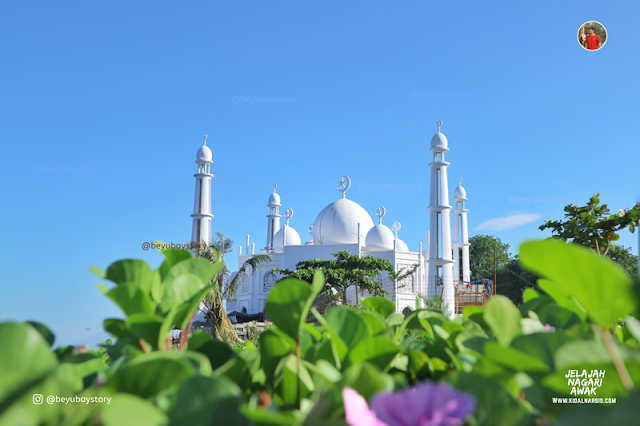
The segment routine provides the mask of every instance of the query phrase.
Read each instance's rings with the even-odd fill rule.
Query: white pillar
[[[193,221],[192,230],[192,242],[209,244],[211,240],[211,221],[213,217],[211,213],[211,179],[213,175],[209,173],[211,164],[213,163],[211,150],[207,147],[206,143],[207,135],[205,135],[203,145],[196,154],[197,172],[194,176],[196,179],[196,187],[194,205],[194,212],[191,216]]]
[[[451,208],[449,204],[447,168],[450,164],[444,160],[444,154],[449,150],[447,138],[438,129],[438,133],[433,136],[429,152],[433,153],[433,162],[428,165],[431,169],[430,204],[428,208],[430,215],[430,232],[428,268],[429,274],[427,281],[429,297],[439,296],[441,290],[445,310],[444,314],[450,318],[454,318],[455,310],[455,300],[453,284],[453,267],[451,233]],[[441,279],[443,287],[436,287]],[[438,122],[439,128],[442,122]]]
[[[273,184],[273,192],[269,198],[268,205],[270,212],[267,216],[268,220],[267,237],[267,241],[265,249],[269,252],[273,249],[273,240],[275,235],[280,228],[280,220],[281,216],[279,213],[279,208],[281,205],[279,196],[276,192],[277,185]]]

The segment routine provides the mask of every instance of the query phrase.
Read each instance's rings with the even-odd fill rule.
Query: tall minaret
[[[268,220],[267,237],[267,243],[265,249],[269,251],[273,250],[273,240],[276,233],[280,228],[280,221],[281,215],[279,215],[279,207],[281,207],[280,196],[276,192],[277,184],[273,184],[273,192],[270,196],[268,202],[268,206],[271,212],[267,216]]]
[[[464,207],[467,200],[466,191],[461,185],[462,177],[458,178],[459,186],[455,189],[453,199],[456,208],[452,211],[453,217],[453,234],[454,266],[454,282],[461,280],[465,282],[470,281],[469,260],[469,247],[467,214],[468,210]],[[460,259],[460,251],[462,251],[462,259]],[[462,267],[462,274],[460,273]]]
[[[207,137],[206,133],[203,137],[203,146],[197,151],[196,158],[196,162],[198,166],[197,173],[193,175],[196,179],[196,186],[194,208],[194,213],[190,216],[193,218],[192,237],[192,242],[209,244],[211,240],[211,221],[213,217],[211,213],[211,179],[213,176],[210,172],[210,165],[213,163],[212,158],[212,152],[206,144]]]
[[[451,207],[449,203],[447,169],[450,164],[444,160],[444,154],[449,150],[447,146],[448,142],[444,134],[440,132],[441,121],[437,121],[438,131],[431,140],[431,147],[429,151],[433,153],[433,162],[428,165],[431,169],[430,202],[428,209],[430,213],[430,250],[428,262],[429,267],[428,286],[428,297],[439,296],[441,291],[446,310],[445,315],[453,319],[455,312],[455,303],[453,281],[453,267],[451,237],[451,222],[450,217]],[[436,287],[441,280],[443,287]]]

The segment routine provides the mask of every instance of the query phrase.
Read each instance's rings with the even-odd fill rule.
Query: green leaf
[[[551,304],[546,306],[540,311],[539,316],[541,323],[550,325],[557,329],[565,329],[582,322],[580,318],[573,311],[554,304]]]
[[[290,278],[283,280],[276,284],[267,297],[265,305],[266,313],[269,319],[283,331],[293,338],[297,340],[300,328],[305,319],[314,295],[311,286],[307,283],[298,279]]]
[[[328,311],[325,318],[330,327],[337,333],[350,350],[364,339],[370,337],[369,329],[365,321],[351,308],[344,306],[337,306]]]
[[[504,346],[508,346],[512,339],[522,333],[520,321],[521,317],[520,313],[510,300],[503,296],[497,295],[490,299],[485,309],[483,317],[485,322],[490,326],[499,343]]]
[[[361,303],[369,310],[376,313],[380,314],[383,318],[387,318],[390,315],[395,312],[396,307],[394,303],[388,299],[384,297],[369,297],[362,299]]]
[[[183,330],[187,328],[192,316],[195,314],[200,304],[207,294],[209,294],[216,285],[212,285],[203,288],[195,293],[191,298],[175,308],[175,316],[173,322],[176,328]]]
[[[106,292],[106,295],[118,305],[126,315],[139,314],[155,314],[156,304],[151,300],[150,296],[134,283],[123,283]]]
[[[622,269],[609,259],[599,256],[587,249],[574,244],[566,244],[551,240],[524,243],[521,247],[520,252],[522,265],[535,273],[548,279],[559,285],[566,294],[573,296],[586,311],[594,322],[606,328],[611,329],[616,325],[618,319],[627,315],[636,309],[636,299],[633,294],[631,279]]]
[[[576,299],[561,286],[552,281],[544,279],[538,279],[538,286],[541,288],[558,303],[558,305],[575,313],[579,317],[581,321],[585,321],[587,317],[586,311],[577,303]]]
[[[163,290],[164,294],[160,306],[161,312],[167,312],[176,307],[178,307],[191,299],[205,288],[205,284],[197,275],[190,273],[185,273],[176,277],[172,281],[163,282],[163,286],[167,285]]]
[[[114,372],[114,377],[106,384],[119,392],[125,392],[148,398],[171,386],[179,384],[194,374],[195,370],[191,362],[180,353],[172,352],[153,352],[135,358],[127,362]]]
[[[208,358],[212,368],[214,370],[223,365],[235,356],[234,352],[228,344],[219,340],[211,338],[211,335],[203,331],[197,331],[189,336],[188,345],[190,351],[198,352],[205,355]],[[268,328],[265,332],[269,330]]]
[[[535,290],[531,288],[526,288],[523,293],[523,301],[526,302],[530,300],[532,300],[538,297],[540,297],[540,294]]]
[[[570,342],[577,340],[577,336],[564,333],[538,333],[519,336],[514,339],[511,343],[512,347],[520,351],[538,359],[548,366],[549,371],[554,371],[556,368],[554,356],[558,349]]]
[[[382,373],[371,364],[366,362],[362,362],[351,366],[344,372],[342,382],[337,386],[338,388],[349,387],[355,390],[366,399],[368,399],[375,394],[387,390],[387,383]]]
[[[241,413],[240,409],[243,402],[242,392],[235,383],[224,377],[214,377],[194,376],[183,382],[178,389],[171,407],[168,413],[171,420],[171,426],[196,426],[227,425],[250,426],[250,420]]]
[[[544,372],[550,370],[547,364],[537,358],[510,347],[504,347],[494,342],[487,342],[484,346],[484,353],[485,357],[496,363],[509,368],[515,371],[536,372]]]
[[[381,336],[377,336],[368,338],[362,341],[349,353],[348,358],[351,365],[361,362],[369,362],[383,371],[402,350],[401,346],[397,345],[392,338]]]
[[[29,324],[37,330],[47,342],[48,343],[50,348],[53,346],[55,340],[55,336],[53,332],[47,327],[43,324],[38,322],[32,321],[28,321],[27,324]]]
[[[32,326],[28,324],[8,323],[0,323],[0,402],[21,388],[34,383],[52,371],[58,363],[56,356],[50,350],[50,346],[41,334]]]
[[[193,255],[188,250],[176,249],[165,249],[160,252],[165,256],[165,259],[158,270],[163,281],[170,269],[181,261],[193,258]]]
[[[132,283],[141,288],[145,293],[150,294],[154,285],[159,282],[159,274],[157,270],[152,270],[148,264],[142,260],[132,259],[125,259],[111,264],[107,269],[105,278],[114,282],[117,284]]]
[[[149,402],[137,396],[128,394],[115,394],[112,398],[109,404],[104,404],[100,411],[99,416],[101,420],[100,424],[107,426],[161,426],[167,424],[168,418],[165,414]]]
[[[274,376],[277,367],[281,359],[286,356],[295,352],[296,342],[288,335],[275,327],[269,327],[260,334],[259,339],[260,344],[259,348],[261,356],[260,361],[268,383],[273,384]]]
[[[196,275],[203,284],[202,287],[209,285],[215,276],[222,271],[225,266],[225,262],[220,262],[212,263],[208,260],[203,258],[189,258],[179,262],[171,267],[162,280],[161,286],[164,291],[166,291],[174,286],[174,281],[185,275]]]
[[[158,349],[159,340],[161,328],[163,324],[163,318],[155,315],[147,314],[132,314],[125,321],[125,325],[130,335],[136,339],[136,343],[140,339],[142,339],[151,346],[154,350]]]
[[[94,266],[91,266],[87,269],[89,269],[89,271],[101,278],[106,278],[106,272],[102,269],[98,267]]]
[[[387,327],[386,321],[378,314],[373,312],[365,311],[359,311],[358,314],[365,322],[369,330],[369,333],[371,336],[376,335],[384,331]]]

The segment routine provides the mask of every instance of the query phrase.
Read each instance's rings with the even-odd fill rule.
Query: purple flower
[[[347,423],[351,426],[461,426],[469,415],[474,412],[477,404],[475,397],[458,391],[444,383],[427,382],[422,383],[417,386],[393,393],[384,392],[373,397],[370,409],[367,405],[365,399],[352,389],[344,387],[343,392]]]
[[[545,332],[551,332],[555,331],[555,327],[554,327],[549,324],[545,324],[544,327]]]

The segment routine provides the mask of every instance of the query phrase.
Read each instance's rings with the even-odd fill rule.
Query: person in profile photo
[[[585,44],[587,45],[585,47],[589,50],[597,50],[602,47],[602,44],[600,36],[596,34],[596,28],[592,26],[588,28],[589,33],[590,34],[586,36]]]

